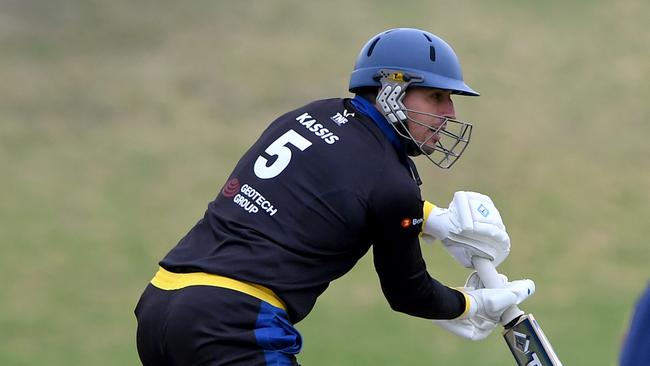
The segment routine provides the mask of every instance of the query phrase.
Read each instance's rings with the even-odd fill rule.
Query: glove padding
[[[428,216],[423,228],[423,235],[429,235],[441,240],[448,252],[462,265],[467,268],[473,268],[471,258],[477,256],[489,259],[497,266],[507,257],[510,251],[510,240],[499,212],[492,201],[488,196],[474,192],[459,191],[455,193],[448,209],[434,207]]]
[[[434,323],[451,332],[459,336],[472,340],[480,340],[486,338],[499,324],[501,316],[509,307],[519,304],[535,292],[535,285],[533,281],[528,279],[509,282],[504,275],[500,275],[499,279],[505,284],[505,288],[493,289],[485,289],[476,272],[470,275],[464,288],[458,289],[465,293],[470,302],[470,307],[468,312],[459,318],[450,320],[434,320]]]

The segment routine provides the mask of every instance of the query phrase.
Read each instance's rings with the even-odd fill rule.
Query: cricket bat
[[[532,314],[524,314],[517,306],[513,306],[505,311],[502,316],[501,321],[504,326],[503,336],[518,366],[563,366],[544,333]],[[498,278],[498,274],[493,264],[489,259],[478,257],[473,257],[472,262],[481,280],[486,288],[497,288],[504,287]]]

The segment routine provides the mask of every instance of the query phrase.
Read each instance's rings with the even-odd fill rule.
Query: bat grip
[[[486,288],[503,288],[504,284],[499,280],[498,273],[492,261],[486,258],[476,256],[472,258],[472,264],[477,271],[480,278]],[[509,308],[502,314],[501,323],[506,326],[524,314],[516,305]]]

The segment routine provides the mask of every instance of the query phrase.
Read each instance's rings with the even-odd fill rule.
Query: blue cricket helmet
[[[473,96],[481,95],[465,84],[459,60],[452,48],[442,39],[428,32],[410,28],[398,28],[385,31],[371,38],[360,51],[350,78],[349,91],[354,93],[361,88],[370,87],[380,87],[381,83],[377,77],[380,70],[385,69],[399,70],[420,76],[423,81],[412,83],[413,87],[428,87],[449,90],[454,94]]]

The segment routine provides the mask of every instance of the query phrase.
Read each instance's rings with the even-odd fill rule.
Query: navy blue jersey
[[[317,297],[326,289],[330,282],[348,272],[372,245],[375,265],[385,295],[393,309],[417,316],[429,318],[454,318],[462,313],[465,305],[463,295],[440,284],[427,273],[420,249],[418,237],[423,219],[423,202],[405,154],[401,153],[377,122],[355,107],[350,99],[328,99],[314,102],[283,115],[273,122],[240,160],[217,196],[208,206],[204,216],[159,264],[171,272],[207,272],[259,284],[270,288],[286,303],[290,319],[295,323],[304,318],[314,306]]]
[[[627,334],[623,343],[619,359],[619,366],[627,366],[650,365],[650,282],[637,302],[631,319]]]

